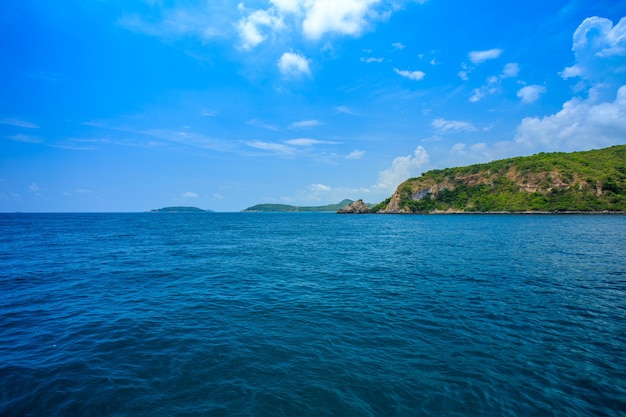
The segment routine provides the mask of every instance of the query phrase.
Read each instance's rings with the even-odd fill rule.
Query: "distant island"
[[[149,210],[149,212],[156,213],[212,213],[215,211],[202,209],[195,207],[191,207],[177,206],[175,207],[168,207],[157,209]]]
[[[511,158],[461,167],[429,171],[416,178],[410,178],[399,185],[393,195],[370,209],[370,213],[396,214],[405,213],[543,213],[557,213],[626,212],[626,144],[603,149],[568,153],[540,153],[532,156]],[[348,207],[343,213],[364,212]]]
[[[299,206],[280,204],[258,204],[247,208],[242,212],[335,212],[353,203],[353,200],[345,199],[336,204],[332,204],[321,206]],[[374,205],[370,203],[370,207],[374,207]]]

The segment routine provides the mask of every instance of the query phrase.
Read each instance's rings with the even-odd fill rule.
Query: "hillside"
[[[321,206],[297,206],[281,204],[257,204],[242,211],[244,212],[334,212],[354,202],[348,199],[345,199],[339,203]]]
[[[470,212],[507,212],[626,211],[626,144],[598,150],[568,153],[541,153],[526,157],[518,157],[462,167],[428,171],[417,178],[411,178],[400,184],[393,195],[373,208],[371,212],[386,213]]]

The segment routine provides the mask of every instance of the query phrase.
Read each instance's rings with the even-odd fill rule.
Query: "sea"
[[[626,416],[626,215],[339,215],[331,213],[110,213],[84,214],[0,213],[0,416],[427,416]]]

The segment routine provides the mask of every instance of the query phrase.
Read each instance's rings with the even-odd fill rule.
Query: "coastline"
[[[363,214],[386,215],[489,215],[493,214],[498,215],[626,215],[626,211],[434,211],[430,212],[408,212],[382,213],[378,212],[360,213],[337,213],[340,214]]]

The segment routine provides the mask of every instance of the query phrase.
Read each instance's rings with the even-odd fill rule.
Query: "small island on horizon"
[[[335,212],[355,202],[349,199],[345,199],[338,203],[319,206],[298,206],[282,204],[258,204],[247,208],[241,211],[243,212]],[[373,207],[375,204],[369,204],[368,207]]]
[[[166,207],[158,209],[152,209],[147,212],[154,213],[214,213],[214,210],[202,209],[196,207],[180,206],[174,206],[172,207]]]

